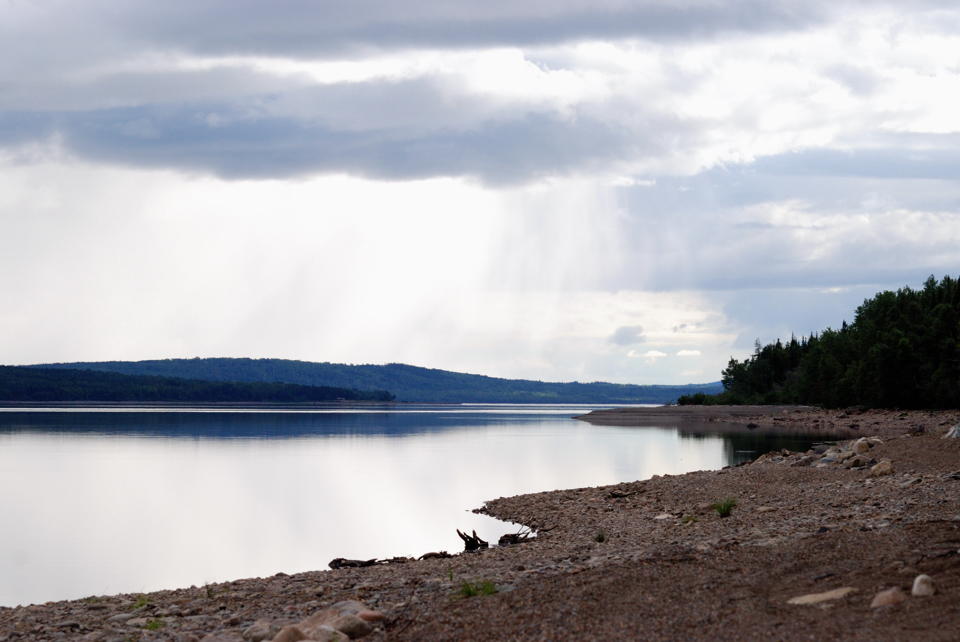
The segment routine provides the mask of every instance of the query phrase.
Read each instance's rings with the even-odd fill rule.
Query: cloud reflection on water
[[[362,558],[418,555],[433,550],[460,550],[455,528],[475,529],[486,539],[494,540],[512,527],[468,511],[495,497],[554,489],[599,485],[724,466],[729,455],[721,437],[689,438],[669,429],[589,426],[563,417],[472,417],[448,417],[429,431],[411,431],[390,436],[359,431],[304,435],[285,439],[163,437],[142,435],[10,430],[0,434],[0,504],[6,517],[0,528],[0,604],[9,605],[121,592],[146,591],[285,572],[323,569],[332,557]]]

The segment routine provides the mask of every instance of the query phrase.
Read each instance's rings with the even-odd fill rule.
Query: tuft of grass
[[[599,543],[606,541],[607,537],[607,536],[603,530],[600,530],[594,538],[595,541]]]
[[[448,565],[449,580],[452,583],[454,579],[454,575],[452,569],[452,565]]]
[[[156,618],[149,621],[145,626],[145,628],[151,631],[155,631],[158,630],[164,626],[164,622],[160,618]]]
[[[694,515],[688,514],[683,517],[681,521],[685,524],[691,522],[696,522],[698,521],[698,517]]]
[[[146,606],[149,602],[149,598],[142,594],[137,596],[137,600],[132,608],[137,609]]]
[[[497,593],[497,589],[493,582],[486,580],[473,584],[464,580],[460,583],[459,596],[464,599],[477,596],[488,596]]]
[[[728,517],[732,513],[733,508],[737,506],[737,500],[734,498],[730,498],[724,501],[715,503],[712,507],[717,511],[719,516],[722,518]]]

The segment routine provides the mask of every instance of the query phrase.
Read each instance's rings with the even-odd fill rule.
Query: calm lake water
[[[688,435],[670,427],[597,427],[570,418],[600,406],[470,406],[388,405],[358,408],[338,406],[309,412],[172,410],[0,410],[0,605],[8,606],[115,593],[159,590],[249,577],[323,569],[335,557],[369,559],[463,549],[455,530],[474,530],[491,542],[518,527],[469,512],[491,498],[546,490],[595,486],[704,469],[716,469],[776,448],[806,449],[811,440],[738,435]]]

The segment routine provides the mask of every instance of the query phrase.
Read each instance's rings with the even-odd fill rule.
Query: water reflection
[[[322,568],[334,557],[367,558],[461,549],[454,529],[476,529],[484,539],[496,541],[510,526],[468,512],[491,498],[552,489],[593,486],[723,466],[787,444],[766,437],[719,435],[686,436],[675,428],[593,426],[568,419],[582,408],[520,413],[484,408],[475,412],[309,413],[305,414],[150,412],[128,413],[0,413],[0,605],[12,605],[119,592],[143,591]],[[806,448],[810,440],[787,447]]]

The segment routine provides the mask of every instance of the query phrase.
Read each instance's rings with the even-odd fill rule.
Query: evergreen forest
[[[856,310],[853,322],[804,337],[762,345],[757,341],[753,355],[741,361],[732,358],[722,373],[723,392],[715,395],[702,394],[682,395],[677,402],[681,404],[802,404],[836,408],[854,406],[874,408],[929,409],[960,408],[960,282],[948,276],[938,281],[932,275],[918,291],[907,286],[895,292],[884,291],[865,301]]]

